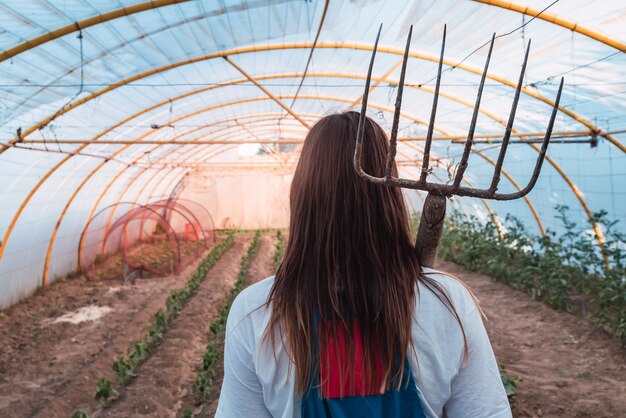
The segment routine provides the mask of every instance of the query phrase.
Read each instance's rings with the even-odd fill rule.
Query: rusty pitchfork
[[[428,192],[422,212],[416,240],[416,250],[421,266],[432,267],[436,260],[438,247],[444,224],[447,198],[454,195],[499,200],[513,200],[521,198],[529,193],[536,184],[549,143],[560,100],[564,79],[561,80],[544,139],[531,177],[527,185],[520,191],[513,193],[497,193],[504,159],[511,134],[530,49],[530,41],[527,47],[513,101],[511,110],[490,186],[486,189],[466,187],[460,185],[468,165],[483,90],[495,39],[495,32],[492,37],[478,90],[472,117],[462,156],[451,184],[432,183],[428,181],[430,154],[443,65],[446,34],[446,27],[444,26],[443,36],[434,96],[424,149],[421,173],[418,181],[394,177],[391,174],[397,146],[397,138],[403,90],[413,26],[409,30],[401,71],[390,138],[390,144],[383,177],[375,177],[365,172],[361,165],[365,119],[373,65],[382,28],[381,24],[376,38],[370,62],[363,96],[354,157],[354,167],[359,176],[373,183],[382,185],[421,190]]]

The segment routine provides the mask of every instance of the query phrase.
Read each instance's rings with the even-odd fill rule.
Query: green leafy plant
[[[517,394],[517,382],[507,374],[507,369],[505,364],[499,363],[499,368],[501,379],[506,392],[507,396],[510,397]]]
[[[277,271],[283,258],[284,248],[285,242],[284,237],[280,229],[277,233],[277,240],[274,254],[273,258],[274,270]]]
[[[529,293],[533,299],[542,301],[556,309],[570,311],[590,320],[601,328],[613,333],[626,343],[626,236],[617,229],[617,222],[608,220],[605,212],[594,213],[594,223],[604,230],[603,252],[599,249],[595,237],[589,232],[592,225],[578,225],[570,219],[567,206],[556,206],[557,218],[564,232],[559,235],[549,229],[544,236],[536,236],[529,233],[518,219],[508,216],[504,223],[506,232],[501,238],[493,223],[482,223],[475,218],[463,218],[457,213],[447,219],[440,247],[441,258],[455,262],[473,271],[484,273],[515,288]]]
[[[228,316],[233,302],[238,294],[245,288],[249,263],[256,253],[259,245],[261,231],[257,231],[246,253],[242,258],[240,264],[240,269],[235,283],[231,289],[228,297],[224,304],[218,311],[218,318],[210,324],[211,336],[205,350],[202,355],[202,368],[198,371],[193,386],[193,390],[194,398],[197,404],[201,404],[207,401],[211,392],[219,358],[219,348],[223,343],[223,337]]]
[[[136,376],[133,371],[133,365],[131,361],[128,357],[124,356],[118,356],[112,366],[112,370],[116,372],[118,381],[122,384],[124,384],[131,378]]]
[[[129,355],[130,363],[134,365],[140,364],[144,361],[149,357],[150,353],[144,346],[144,342],[140,341],[134,341],[129,350]]]
[[[210,324],[210,328],[211,332],[215,335],[219,334],[221,328],[221,324],[220,323],[217,319],[216,321],[214,321]]]
[[[214,345],[209,345],[204,353],[203,352],[202,358],[203,370],[208,370],[214,367],[219,359],[219,355],[217,349]]]
[[[97,382],[96,387],[95,400],[103,400],[106,406],[110,401],[118,396],[119,394],[113,387],[111,382],[107,378],[102,378]]]
[[[173,290],[166,301],[165,310],[157,311],[142,340],[134,341],[128,349],[128,356],[118,356],[112,365],[112,369],[116,373],[118,382],[123,386],[136,376],[135,368],[147,360],[153,351],[163,340],[168,329],[186,304],[196,293],[200,285],[207,275],[209,271],[219,259],[233,244],[233,233],[227,235],[225,240],[214,246],[210,253],[201,261],[183,288]],[[105,405],[118,396],[118,392],[113,389],[111,383],[108,379],[104,378],[98,382],[96,389],[96,400],[105,400]]]
[[[74,411],[71,417],[72,418],[90,418],[90,415],[87,413],[79,409],[78,409]]]

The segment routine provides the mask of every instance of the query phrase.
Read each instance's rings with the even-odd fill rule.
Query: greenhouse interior
[[[626,405],[626,4],[620,0],[47,0],[0,1],[0,417],[239,417],[238,411],[217,409],[227,368],[224,364],[226,323],[233,300],[241,291],[281,270],[282,257],[290,252],[294,175],[309,134],[325,116],[357,112],[382,127],[395,154],[395,175],[368,180],[355,153],[353,169],[372,187],[400,189],[412,235],[421,264],[457,276],[478,299],[513,417],[625,417]],[[266,392],[266,409],[252,416],[301,416],[271,413]],[[423,416],[448,416],[444,409]]]

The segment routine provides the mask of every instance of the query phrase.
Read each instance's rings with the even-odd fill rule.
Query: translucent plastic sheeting
[[[452,206],[488,221],[511,214],[520,218],[531,232],[560,228],[555,218],[555,205],[568,205],[576,222],[587,223],[590,214],[604,209],[623,231],[626,220],[625,157],[626,129],[626,11],[621,1],[544,0],[496,1],[271,0],[219,1],[0,0],[0,144],[0,163],[0,306],[5,306],[39,286],[75,269],[79,235],[94,213],[120,202],[143,204],[169,197],[186,174],[206,168],[227,170],[242,165],[237,150],[241,141],[303,140],[309,126],[322,115],[359,106],[372,47],[380,22],[383,26],[368,114],[389,130],[398,82],[401,55],[410,24],[414,26],[399,135],[418,139],[398,145],[403,174],[415,177],[430,111],[443,25],[447,24],[446,57],[435,130],[436,137],[466,135],[489,39],[494,31],[497,35],[476,132],[477,137],[503,134],[526,45],[533,39],[514,135],[544,133],[560,77],[566,80],[554,132],[566,132],[565,144],[553,142],[537,186],[525,201],[505,202],[453,199]],[[526,184],[538,153],[527,144],[510,144],[500,190],[510,192]],[[499,151],[499,144],[477,143],[465,178],[475,186],[487,186]],[[463,146],[450,140],[436,140],[433,145],[436,180],[447,181],[446,166],[458,162]],[[277,167],[290,165],[296,156],[286,153],[271,156]],[[420,193],[406,197],[417,211],[420,206]],[[274,99],[249,80],[246,73],[267,89]],[[185,145],[159,144],[154,141],[188,141]],[[191,145],[191,141],[211,141],[215,144]],[[592,232],[601,240],[602,225]],[[282,106],[289,107],[300,119],[288,114]]]

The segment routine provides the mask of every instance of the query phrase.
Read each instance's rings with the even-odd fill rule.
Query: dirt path
[[[272,233],[270,234],[263,234],[260,238],[260,245],[257,253],[248,270],[247,281],[247,285],[252,284],[275,274],[273,260],[276,244],[276,234]]]
[[[276,242],[276,234],[263,234],[260,238],[260,244],[257,253],[248,270],[247,283],[251,284],[264,279],[274,274],[274,268],[273,259]],[[219,391],[222,385],[223,377],[223,362],[220,361],[216,371],[216,375],[214,379],[214,386],[216,389],[210,396],[209,401],[206,405],[198,409],[195,416],[202,418],[211,418],[215,415],[219,398]],[[223,347],[220,347],[220,358],[223,359]]]
[[[511,400],[515,417],[626,417],[626,369],[625,354],[617,340],[571,314],[555,311],[542,303],[533,301],[527,294],[517,291],[504,284],[492,282],[487,276],[466,271],[453,263],[441,262],[438,268],[459,277],[468,284],[482,303],[482,307],[489,320],[486,324],[498,361],[507,365],[508,375],[518,381],[518,394]]]
[[[200,287],[197,294],[190,300],[168,331],[163,342],[146,362],[137,369],[137,376],[124,391],[122,396],[109,408],[102,411],[98,417],[175,417],[181,406],[181,400],[185,395],[186,383],[193,380],[195,376],[194,367],[205,347],[210,324],[234,283],[239,270],[239,261],[246,251],[251,241],[252,235],[236,235],[232,248],[225,253],[210,271],[207,277]]]
[[[4,311],[0,317],[0,417],[69,417],[76,407],[94,411],[96,404],[93,398],[96,380],[104,376],[113,377],[111,365],[116,354],[125,352],[129,342],[142,336],[154,313],[163,306],[171,289],[181,287],[196,266],[196,262],[177,277],[142,280],[133,285],[116,281],[92,282],[80,278],[62,281]],[[489,319],[486,324],[499,362],[507,365],[509,375],[517,380],[519,393],[511,400],[515,417],[624,417],[626,408],[626,368],[625,353],[617,340],[572,315],[554,310],[503,284],[493,282],[486,276],[468,272],[453,263],[442,262],[439,268],[460,277],[473,289]],[[237,275],[240,261],[252,238],[252,234],[236,235],[234,246],[223,255],[167,333],[166,339],[147,362],[138,368],[138,376],[110,408],[96,415],[103,417],[174,417],[193,404],[190,392],[201,353],[205,347],[209,324],[214,319]],[[276,238],[274,234],[262,234],[257,254],[248,267],[248,284],[274,274],[273,260]],[[76,324],[52,322],[59,316],[90,306],[112,308],[99,319]],[[195,410],[197,417],[212,417],[216,407],[223,373],[219,368],[209,403]]]
[[[198,259],[177,276],[142,280],[132,284],[123,284],[119,281],[89,281],[82,277],[60,281],[4,311],[0,320],[0,416],[36,416],[39,411],[45,411],[44,416],[69,416],[75,408],[92,401],[97,379],[109,371],[115,354],[125,352],[129,342],[140,337],[155,312],[164,305],[170,290],[181,286],[197,265]],[[88,307],[112,310],[96,320],[77,323],[53,323],[63,314],[71,313]]]

